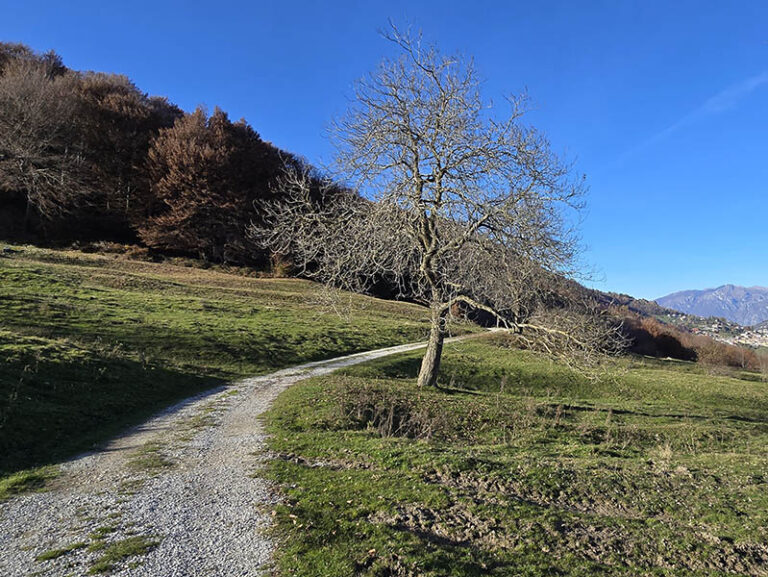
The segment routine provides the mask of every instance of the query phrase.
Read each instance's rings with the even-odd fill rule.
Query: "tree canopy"
[[[258,203],[270,197],[271,190],[267,183],[278,174],[285,160],[277,150],[262,141],[259,136],[244,120],[232,124],[225,112],[217,108],[210,117],[199,107],[195,112],[179,120],[170,128],[161,131],[149,150],[149,172],[154,188],[155,207],[152,214],[140,228],[141,237],[148,245],[167,250],[194,253],[211,260],[223,261],[242,260],[246,252],[245,231],[250,223],[259,218],[257,211]]]
[[[305,273],[337,286],[361,290],[383,278],[397,285],[402,295],[430,307],[432,318],[430,338],[419,377],[421,385],[435,385],[447,320],[452,308],[460,304],[490,314],[503,326],[524,326],[523,307],[543,280],[571,272],[578,244],[564,212],[580,209],[584,180],[573,176],[571,166],[554,154],[545,136],[523,122],[526,98],[513,96],[504,101],[508,111],[500,118],[481,94],[481,83],[471,59],[448,55],[393,27],[386,37],[399,48],[400,58],[385,61],[357,85],[353,102],[346,115],[332,125],[332,135],[338,149],[335,177],[351,184],[358,193],[341,193],[330,183],[321,203],[308,194],[312,180],[307,172],[289,171],[283,181],[282,197],[294,199],[274,210],[265,242],[294,255],[304,266]]]

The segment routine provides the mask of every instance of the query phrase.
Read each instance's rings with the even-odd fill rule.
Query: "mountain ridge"
[[[731,284],[725,284],[715,288],[683,290],[655,299],[656,303],[667,308],[704,317],[721,317],[744,326],[752,326],[768,321],[768,288],[758,285],[747,287]]]

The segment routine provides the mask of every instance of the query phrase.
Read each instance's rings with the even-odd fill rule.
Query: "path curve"
[[[61,464],[62,474],[47,492],[19,496],[0,505],[0,576],[38,575],[85,575],[110,547],[147,547],[147,551],[118,561],[111,574],[122,576],[251,576],[264,574],[274,547],[263,531],[269,522],[269,506],[276,501],[269,482],[254,475],[264,458],[265,433],[259,417],[284,389],[298,381],[385,356],[426,347],[426,343],[412,343],[295,366],[263,376],[245,379],[180,402],[108,444],[104,449]],[[56,550],[62,553],[56,558],[41,560],[40,555],[51,557]],[[445,340],[458,341],[468,336]]]

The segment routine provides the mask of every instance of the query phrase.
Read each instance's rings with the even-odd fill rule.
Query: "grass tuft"
[[[40,562],[57,559],[69,553],[86,547],[88,545],[84,542],[76,542],[61,548],[59,548],[47,551],[37,556],[36,561]]]
[[[57,468],[52,466],[46,466],[33,469],[20,471],[1,477],[0,478],[0,502],[1,502],[21,493],[44,490],[48,482],[56,478],[59,473]]]
[[[134,451],[128,460],[128,464],[132,469],[148,472],[156,472],[173,466],[173,462],[162,454],[163,449],[163,445],[153,442],[149,442]]]
[[[88,574],[94,574],[107,572],[111,570],[119,563],[131,557],[139,555],[144,555],[157,545],[158,541],[142,536],[134,536],[107,544],[101,549],[101,555],[90,568]]]

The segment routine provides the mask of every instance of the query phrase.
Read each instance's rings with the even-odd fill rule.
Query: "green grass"
[[[119,563],[131,557],[145,554],[157,545],[158,541],[142,536],[134,536],[109,543],[100,548],[101,554],[88,571],[89,574],[94,574],[107,572],[111,570]]]
[[[129,458],[128,463],[131,468],[148,472],[154,472],[171,467],[174,463],[162,454],[163,448],[161,444],[154,442],[150,442],[133,451]]]
[[[97,528],[89,534],[89,542],[81,541],[69,544],[63,547],[52,549],[39,554],[35,559],[39,563],[54,560],[85,548],[88,552],[99,554],[92,561],[88,570],[88,574],[106,573],[112,570],[119,564],[132,557],[137,557],[145,554],[159,544],[159,540],[145,535],[133,535],[120,539],[107,541],[118,529],[118,525],[105,525]],[[129,564],[129,568],[135,568],[142,562],[139,558]],[[113,517],[119,517],[118,513]]]
[[[293,364],[420,339],[426,332],[425,316],[419,307],[350,295],[351,313],[344,317],[317,304],[323,297],[315,284],[295,279],[262,279],[224,272],[76,252],[17,247],[18,252],[0,259],[0,476],[51,463],[90,448],[171,403],[241,376],[259,374]]]
[[[35,560],[40,562],[57,559],[69,553],[86,547],[88,545],[84,542],[76,542],[61,548],[59,548],[47,551],[37,556]]]
[[[18,494],[42,489],[48,481],[55,478],[58,474],[56,468],[51,466],[37,468],[19,471],[12,474],[0,477],[0,502]]]
[[[417,352],[383,359],[294,386],[281,395],[268,415],[272,449],[280,456],[269,464],[267,473],[282,485],[287,501],[275,509],[279,572],[285,575],[527,575],[666,575],[685,576],[764,575],[768,562],[768,385],[754,380],[710,375],[694,364],[634,359],[618,360],[602,379],[588,379],[535,354],[508,348],[503,337],[446,347],[441,390],[417,390],[412,382],[420,360]]]

